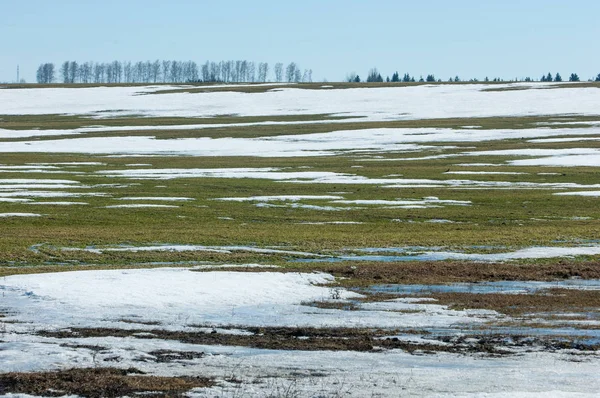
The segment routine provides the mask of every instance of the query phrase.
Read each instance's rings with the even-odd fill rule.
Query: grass
[[[502,163],[519,157],[468,155],[464,153],[488,150],[579,148],[582,143],[534,143],[520,139],[474,142],[428,143],[431,147],[415,153],[360,153],[335,156],[284,158],[162,156],[152,157],[113,157],[67,154],[33,153],[2,154],[2,165],[62,162],[102,162],[99,166],[85,165],[64,167],[54,174],[1,170],[0,179],[47,178],[75,180],[91,188],[74,188],[66,191],[83,193],[98,192],[106,195],[74,198],[40,199],[35,201],[75,200],[89,203],[82,207],[0,202],[0,213],[40,213],[42,218],[0,218],[0,275],[47,270],[71,270],[80,268],[131,267],[206,262],[239,264],[254,262],[289,266],[294,256],[237,251],[230,254],[205,252],[107,252],[100,254],[83,251],[63,251],[63,247],[78,248],[123,245],[188,244],[223,246],[243,245],[305,251],[323,254],[364,247],[440,246],[467,251],[482,245],[502,246],[511,249],[536,245],[545,246],[585,243],[600,236],[598,198],[555,196],[562,189],[473,189],[462,187],[423,187],[387,188],[382,185],[295,183],[255,179],[183,178],[168,180],[138,180],[107,176],[103,171],[128,169],[131,163],[152,164],[141,168],[202,168],[275,167],[285,171],[324,171],[357,175],[369,178],[390,178],[395,174],[407,179],[495,181],[511,183],[558,184],[567,182],[588,185],[600,184],[597,169],[593,167],[460,167],[458,163]],[[66,115],[0,116],[0,129],[70,129],[94,125],[116,126],[254,123],[268,121],[307,123],[272,126],[223,127],[198,130],[88,133],[83,136],[155,135],[159,139],[195,137],[261,137],[371,128],[460,128],[467,125],[477,125],[484,129],[524,129],[559,120],[565,122],[598,121],[596,116],[553,115],[522,117],[458,118],[373,122],[322,114],[312,115],[244,117],[223,115],[211,118],[141,117],[130,116],[98,119]],[[218,201],[218,198],[269,195],[333,195],[349,200],[373,200],[418,199],[429,196],[473,202],[470,206],[445,206],[437,208],[413,209],[358,205],[338,211],[324,211],[287,207],[257,207],[255,203]],[[135,202],[117,200],[133,196],[172,196],[193,198],[186,202],[139,202],[180,206],[175,208],[113,209],[106,206]],[[445,171],[519,171],[522,175],[455,175]],[[319,206],[349,207],[324,200],[302,202]],[[362,85],[334,84],[336,88],[359,87],[391,87],[396,85]],[[268,86],[248,85],[234,90],[264,90]],[[585,141],[586,148],[600,148],[600,141]],[[331,223],[338,221],[360,223],[311,225],[306,223]],[[585,125],[568,125],[581,128],[582,136],[588,137]],[[436,219],[452,220],[456,223],[429,223]],[[320,89],[321,84],[293,86]],[[116,184],[120,187],[92,187],[99,184]],[[440,154],[450,157],[428,159],[427,156]],[[222,89],[218,87],[199,87],[192,90]],[[54,139],[39,137],[24,140]],[[306,269],[317,266],[305,264]]]
[[[533,245],[558,245],[557,241],[576,243],[600,237],[598,198],[552,195],[560,189],[480,189],[420,187],[396,189],[376,185],[338,184],[301,184],[251,179],[185,178],[169,180],[134,180],[100,175],[96,171],[124,169],[127,163],[150,162],[153,168],[279,167],[291,171],[304,171],[300,167],[310,165],[310,171],[328,171],[356,174],[371,178],[380,178],[392,174],[400,174],[405,178],[446,180],[457,179],[518,182],[599,184],[598,175],[593,168],[496,167],[494,171],[517,171],[529,173],[525,175],[460,175],[443,174],[448,169],[490,170],[485,168],[457,168],[454,163],[497,161],[506,157],[485,157],[397,162],[364,162],[354,157],[290,158],[195,158],[191,157],[121,158],[90,157],[43,154],[10,154],[3,158],[3,164],[25,164],[29,162],[89,161],[107,162],[105,166],[83,166],[65,169],[83,174],[2,173],[2,178],[43,178],[72,179],[88,185],[117,183],[125,186],[68,190],[72,192],[101,192],[111,196],[75,198],[71,200],[88,202],[87,206],[56,206],[0,202],[0,212],[29,212],[45,214],[36,218],[3,218],[0,247],[0,265],[87,264],[122,264],[158,261],[284,261],[283,257],[241,253],[226,255],[215,253],[111,253],[63,252],[60,247],[79,247],[121,244],[144,245],[160,243],[180,244],[281,246],[290,249],[325,253],[346,248],[377,247],[394,247],[410,245],[448,246],[462,249],[480,245],[498,245],[516,248]],[[333,191],[347,199],[419,199],[430,195],[445,199],[472,201],[471,206],[450,206],[426,209],[405,209],[359,206],[355,209],[342,211],[320,211],[305,209],[255,207],[254,203],[218,201],[217,198],[271,195],[330,195]],[[116,199],[128,196],[162,196],[191,197],[194,201],[170,202],[141,201],[145,203],[167,203],[181,206],[175,209],[109,209],[104,206],[127,203]],[[352,225],[308,225],[300,223],[347,221],[363,223]],[[432,219],[445,219],[458,222],[454,224],[426,223]],[[509,143],[484,143],[487,148],[507,147]],[[322,200],[307,203],[326,206],[335,205]],[[29,248],[40,243],[44,244],[37,253]],[[538,175],[537,172],[558,172],[559,175]]]

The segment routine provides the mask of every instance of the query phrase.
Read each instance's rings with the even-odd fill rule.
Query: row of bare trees
[[[294,62],[289,63],[284,69],[284,63],[276,63],[273,68],[272,76],[270,76],[271,69],[268,63],[264,62],[257,63],[245,60],[212,62],[208,61],[200,65],[193,61],[182,61],[157,60],[153,61],[126,62],[116,61],[107,63],[64,61],[58,71],[58,78],[64,83],[160,83],[209,82],[222,82],[226,83],[243,82],[251,83],[272,81],[279,82],[312,82],[312,69],[303,70]],[[45,63],[38,66],[37,77],[37,83],[52,83],[57,81],[56,69],[53,63]]]

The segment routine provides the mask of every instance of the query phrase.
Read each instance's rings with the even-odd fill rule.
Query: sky
[[[431,74],[444,80],[457,75],[462,79],[492,77],[508,79],[531,77],[538,79],[543,74],[560,72],[564,77],[575,71],[584,80],[600,74],[600,53],[598,49],[600,0],[453,0],[406,1],[400,0],[304,0],[300,1],[238,0],[221,1],[183,0],[0,0],[0,82],[14,82],[18,64],[21,78],[33,83],[37,67],[44,62],[53,62],[58,66],[65,60],[104,62],[116,60],[142,61],[159,59],[192,60],[197,62],[244,59],[257,62],[282,63],[296,62],[302,69],[312,69],[314,81],[340,81],[353,71],[363,78],[375,66],[385,78],[396,71],[417,76]]]

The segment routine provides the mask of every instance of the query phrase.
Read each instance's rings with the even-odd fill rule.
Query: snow
[[[294,202],[304,200],[325,200],[342,199],[342,196],[324,195],[281,195],[277,196],[264,196],[242,197],[220,198],[214,200],[241,202],[257,201],[259,202],[282,201],[290,201]]]
[[[600,137],[570,137],[566,138],[559,138],[541,139],[537,139],[529,140],[529,142],[536,143],[562,143],[566,142],[585,141],[599,141]]]
[[[436,327],[449,326],[457,323],[479,323],[497,314],[488,312],[458,311],[434,304],[430,308],[425,304],[400,304],[404,306],[417,306],[423,312],[412,313],[389,312],[372,308],[361,311],[327,310],[300,304],[304,302],[328,300],[333,296],[331,288],[322,285],[334,281],[330,275],[318,273],[239,272],[219,271],[198,272],[188,269],[166,268],[160,269],[84,271],[5,277],[0,284],[3,295],[3,307],[7,312],[7,320],[15,319],[28,324],[13,326],[17,328],[63,328],[71,326],[87,327],[128,327],[119,320],[132,318],[140,322],[159,322],[161,326],[155,327],[179,330],[194,325],[287,326],[292,325],[322,327],[346,326],[417,327],[430,325]],[[343,299],[358,297],[358,293],[336,288],[335,296]]]
[[[102,175],[135,179],[151,179],[162,180],[178,178],[256,178],[297,183],[344,184],[360,184],[379,185],[390,188],[437,187],[470,188],[484,188],[491,189],[498,188],[511,189],[520,188],[531,189],[598,188],[600,184],[585,185],[574,183],[545,183],[523,182],[492,181],[458,180],[408,179],[402,178],[369,178],[353,174],[330,172],[289,171],[279,168],[233,168],[211,169],[162,169],[111,170],[99,171],[97,173]],[[239,201],[244,198],[232,198]]]
[[[600,166],[600,149],[592,148],[574,148],[552,149],[542,149],[528,148],[526,149],[500,150],[469,152],[461,154],[468,156],[508,156],[515,157],[519,156],[528,157],[535,157],[532,159],[524,159],[512,160],[508,162],[510,165],[519,166],[559,166],[564,167],[587,166]]]
[[[297,172],[291,172],[279,171],[283,169],[269,167],[271,168],[232,168],[210,169],[197,169],[193,168],[189,169],[142,169],[110,170],[98,171],[97,173],[101,175],[137,179],[149,179],[166,180],[176,178],[252,178],[276,180],[290,180],[294,179],[307,180],[340,176],[347,175],[331,172],[311,172],[307,171]]]
[[[228,114],[236,114],[240,116],[260,116],[326,114],[367,117],[371,120],[486,117],[503,116],[564,115],[599,115],[597,106],[599,94],[597,89],[573,86],[568,89],[541,90],[552,85],[521,85],[517,84],[497,85],[473,84],[469,85],[424,85],[403,87],[332,89],[324,90],[305,90],[294,88],[282,88],[254,94],[233,91],[188,93],[183,92],[157,95],[144,95],[168,88],[155,86],[137,87],[53,88],[36,88],[0,90],[0,113],[9,115],[54,114],[92,115],[99,117],[131,115],[185,117],[207,117]],[[490,88],[519,87],[523,90],[485,91]]]
[[[509,161],[511,165],[518,166],[541,166],[564,167],[576,167],[580,166],[587,167],[596,167],[600,166],[600,150],[596,154],[590,155],[577,155],[555,156],[533,159],[526,159]]]
[[[439,150],[445,147],[426,145],[432,143],[477,142],[493,140],[532,138],[569,135],[596,134],[600,133],[600,128],[578,129],[552,129],[538,128],[515,130],[462,130],[435,128],[373,128],[358,130],[342,130],[325,133],[319,133],[249,138],[235,138],[231,137],[215,138],[204,137],[196,138],[160,139],[150,136],[86,137],[54,140],[18,141],[4,143],[0,147],[0,152],[30,153],[34,152],[65,153],[150,155],[229,156],[284,157],[311,156],[329,156],[346,153],[374,152],[379,153],[393,152],[402,153],[421,151],[431,149]],[[472,153],[467,151],[467,155],[487,154],[483,151]]]
[[[30,213],[0,213],[0,218],[15,217],[38,217],[42,216],[40,214]]]
[[[439,207],[439,205],[457,205],[466,206],[472,203],[469,201],[441,200],[436,197],[426,197],[421,200],[409,199],[387,200],[335,200],[331,203],[351,204],[368,205],[376,205],[391,206],[405,208],[422,208]]]
[[[34,202],[29,202],[26,204],[31,205],[56,205],[60,206],[79,205],[88,205],[88,203],[84,202],[80,202],[60,201],[45,201],[41,202],[38,201]]]
[[[380,303],[366,303],[357,311],[321,309],[300,304],[316,300],[329,300],[333,291],[326,285],[334,280],[330,275],[273,272],[247,273],[220,271],[196,272],[187,268],[86,271],[10,276],[0,280],[3,312],[7,314],[0,346],[1,371],[33,371],[95,366],[117,359],[119,368],[135,367],[150,374],[215,376],[220,382],[215,388],[194,390],[191,397],[235,396],[264,397],[283,391],[294,392],[294,396],[394,396],[400,393],[412,396],[489,396],[518,396],[537,395],[566,396],[594,396],[600,388],[600,381],[597,376],[598,361],[595,356],[581,358],[570,352],[545,352],[528,348],[513,355],[497,357],[443,353],[426,354],[389,350],[381,352],[323,351],[288,351],[229,346],[206,346],[153,338],[152,329],[181,330],[206,333],[214,330],[218,333],[248,334],[244,326],[388,327],[392,328],[447,327],[462,323],[475,324],[494,319],[498,315],[490,311],[454,311],[426,299],[411,297]],[[86,326],[144,330],[135,337],[55,338],[39,336],[34,332]],[[152,352],[157,350],[204,353],[202,358],[162,364],[152,360]],[[425,335],[400,336],[399,339],[419,344],[439,344]],[[335,293],[343,298],[356,297],[356,293],[337,288]],[[98,352],[83,348],[82,345],[106,347]],[[233,374],[242,384],[223,382]],[[155,325],[144,325],[143,322],[159,322]],[[235,326],[231,331],[219,326]]]
[[[95,253],[112,252],[133,252],[156,251],[170,251],[174,252],[195,251],[206,251],[222,253],[230,253],[236,251],[243,251],[259,253],[274,254],[280,254],[313,257],[323,257],[322,255],[304,252],[266,248],[262,248],[249,246],[214,246],[192,245],[168,245],[141,246],[124,246],[92,248],[61,248],[65,251],[86,251]]]
[[[161,201],[187,201],[194,200],[193,198],[185,197],[120,197],[122,198],[117,198],[117,200],[133,200],[131,201],[140,200]]]
[[[301,222],[297,224],[306,225],[355,225],[364,224],[363,222],[345,221],[331,221],[327,222]]]
[[[0,179],[0,189],[5,184],[15,185],[16,184],[28,185],[29,184],[45,184],[43,185],[51,184],[63,186],[66,185],[75,185],[80,184],[80,182],[72,180],[48,179]]]
[[[19,197],[32,198],[48,198],[71,197],[94,196],[105,196],[108,194],[91,192],[85,193],[79,193],[56,191],[38,191],[18,190],[8,191],[8,192],[0,190],[0,198],[2,197],[9,198],[14,197],[21,198]]]
[[[445,174],[467,175],[523,175],[528,174],[530,173],[520,172],[499,172],[477,171],[449,171],[444,173]]]
[[[424,250],[417,253],[403,253],[408,257],[415,255],[437,260],[459,260],[470,261],[493,262],[500,262],[513,260],[534,259],[554,258],[580,256],[595,256],[600,255],[600,246],[596,245],[594,246],[556,247],[529,247],[510,252],[494,253],[463,253],[438,250],[432,251]],[[341,257],[347,259],[352,259],[352,256]]]
[[[555,193],[555,195],[568,196],[585,196],[596,197],[600,197],[600,191],[580,191],[578,192],[567,192]]]
[[[116,205],[112,205],[104,206],[104,208],[177,208],[180,206],[171,205],[149,204],[144,204],[140,203],[138,204],[130,204]]]

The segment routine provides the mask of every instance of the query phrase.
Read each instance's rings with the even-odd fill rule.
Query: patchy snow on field
[[[379,129],[344,130],[325,133],[249,138],[211,138],[207,137],[170,139],[157,139],[152,136],[90,137],[51,140],[0,142],[0,152],[30,153],[34,152],[63,153],[154,155],[225,156],[287,157],[310,156],[329,156],[346,153],[387,153],[392,152],[401,153],[448,149],[452,147],[426,145],[434,143],[475,142],[498,140],[586,134],[599,134],[600,129],[546,129],[542,128],[515,130],[463,130],[432,128],[409,129],[405,128],[378,128]],[[485,155],[485,152],[467,153],[467,155]],[[507,154],[497,153],[506,156],[514,154],[507,150]]]

